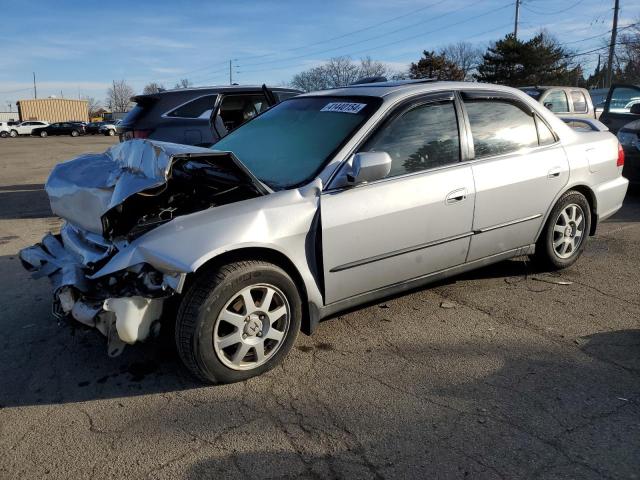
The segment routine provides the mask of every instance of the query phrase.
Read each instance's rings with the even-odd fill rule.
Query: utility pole
[[[35,72],[33,72],[33,81],[34,95],[34,99],[37,99],[37,94],[36,81]]]
[[[514,32],[513,34],[515,39],[517,40],[518,30],[519,17],[520,5],[521,0],[516,0],[515,5],[516,9],[515,10],[515,17]]]
[[[229,62],[229,85],[231,85],[233,84],[232,77],[232,61],[234,61],[230,59]]]
[[[617,29],[619,9],[619,0],[615,0],[614,11],[613,23],[611,36],[611,40],[609,48],[609,54],[607,68],[607,73],[606,77],[607,81],[606,87],[610,87],[613,81],[613,59],[615,52],[615,48],[617,33]]]

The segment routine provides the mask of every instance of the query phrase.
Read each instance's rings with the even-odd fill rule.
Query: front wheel
[[[544,267],[555,269],[565,268],[575,263],[582,253],[591,227],[591,210],[588,202],[584,195],[576,191],[567,191],[558,201],[551,212],[544,229],[536,245],[534,259]]]
[[[48,136],[46,135],[48,135],[46,131],[41,131],[40,133],[40,137],[44,138]]]
[[[177,348],[181,358],[189,370],[201,380],[213,383],[227,383],[241,381],[262,374],[278,365],[293,346],[301,325],[302,305],[297,288],[289,275],[280,267],[264,261],[252,260],[232,263],[205,272],[196,279],[182,301],[177,315],[175,332]]]
[[[16,138],[18,136],[18,132],[15,130],[11,130],[10,135],[12,138]]]
[[[108,132],[108,136],[115,136],[115,131],[111,129],[109,129]]]
[[[0,134],[0,138],[5,138],[10,135],[9,134],[9,133],[5,131],[1,131]]]
[[[71,132],[71,136],[74,137],[75,137],[79,136],[79,132],[76,130],[72,130]]]

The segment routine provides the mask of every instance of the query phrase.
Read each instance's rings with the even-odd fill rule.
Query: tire
[[[18,132],[15,130],[11,130],[10,135],[13,139],[14,138],[18,137]]]
[[[106,135],[111,136],[115,136],[115,131],[111,129],[108,129],[108,134]]]
[[[10,135],[9,133],[5,131],[1,131],[0,134],[0,138],[6,138]]]
[[[178,352],[185,366],[202,381],[212,383],[229,383],[241,381],[264,373],[278,365],[291,349],[300,329],[302,314],[302,304],[299,293],[292,279],[282,268],[267,262],[255,260],[248,260],[228,264],[203,272],[189,288],[179,307],[175,327],[175,338]],[[250,296],[251,307],[247,309],[246,293]],[[266,298],[270,298],[269,305],[263,305]]]
[[[559,269],[566,268],[574,264],[582,254],[591,228],[591,208],[585,196],[579,192],[571,190],[562,195],[552,210],[541,234],[536,244],[536,249],[533,258],[541,267],[552,269]]]
[[[48,136],[47,132],[46,131],[42,131],[39,133],[40,137],[44,138]]]
[[[70,134],[72,137],[76,137],[79,136],[79,132],[76,130],[72,130]]]

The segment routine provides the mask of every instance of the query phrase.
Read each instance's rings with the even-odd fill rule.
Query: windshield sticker
[[[321,112],[327,112],[350,113],[357,114],[367,105],[361,103],[339,102],[332,102],[324,106],[321,110]]]

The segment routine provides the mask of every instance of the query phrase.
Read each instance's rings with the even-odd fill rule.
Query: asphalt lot
[[[173,349],[160,343],[128,347],[120,358],[107,358],[105,340],[96,332],[56,324],[50,313],[50,291],[47,279],[33,280],[19,265],[17,250],[35,242],[60,222],[50,214],[43,184],[52,165],[86,151],[101,151],[116,140],[107,137],[0,139],[0,472],[0,478],[473,478],[618,479],[640,477],[640,192],[630,192],[622,211],[600,228],[576,266],[560,273],[536,272],[522,259],[512,260],[323,322],[313,337],[301,335],[284,365],[263,376],[241,384],[210,387],[196,383],[181,366]]]

